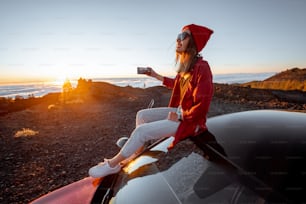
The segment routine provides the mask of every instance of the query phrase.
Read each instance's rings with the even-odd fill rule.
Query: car
[[[306,203],[306,197],[306,113],[276,110],[253,110],[244,112],[232,113],[208,118],[207,123],[208,131],[182,141],[173,149],[168,151],[167,147],[172,141],[173,137],[163,139],[150,145],[137,157],[131,161],[117,174],[98,179],[88,177],[52,192],[32,202],[33,204],[46,203],[99,203],[124,204],[189,203],[195,204],[212,203]]]

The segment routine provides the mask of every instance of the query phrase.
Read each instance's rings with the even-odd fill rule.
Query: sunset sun
[[[64,75],[61,75],[57,77],[56,78],[54,82],[55,85],[63,85],[67,79],[68,81],[69,79],[69,78],[66,74],[62,74]]]

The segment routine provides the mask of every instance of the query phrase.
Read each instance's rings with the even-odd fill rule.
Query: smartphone
[[[149,74],[151,71],[151,69],[147,67],[137,67],[137,74]]]

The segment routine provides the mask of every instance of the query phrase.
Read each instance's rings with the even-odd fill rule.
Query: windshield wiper
[[[110,188],[108,188],[102,200],[101,204],[105,204],[109,203],[109,202],[113,195],[113,190]]]

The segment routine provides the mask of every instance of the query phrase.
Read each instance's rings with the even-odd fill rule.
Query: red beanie
[[[186,29],[190,30],[192,36],[195,42],[197,48],[197,52],[200,52],[204,47],[208,41],[210,37],[213,32],[212,30],[206,27],[193,24],[191,24],[183,27],[182,30],[186,30]]]

